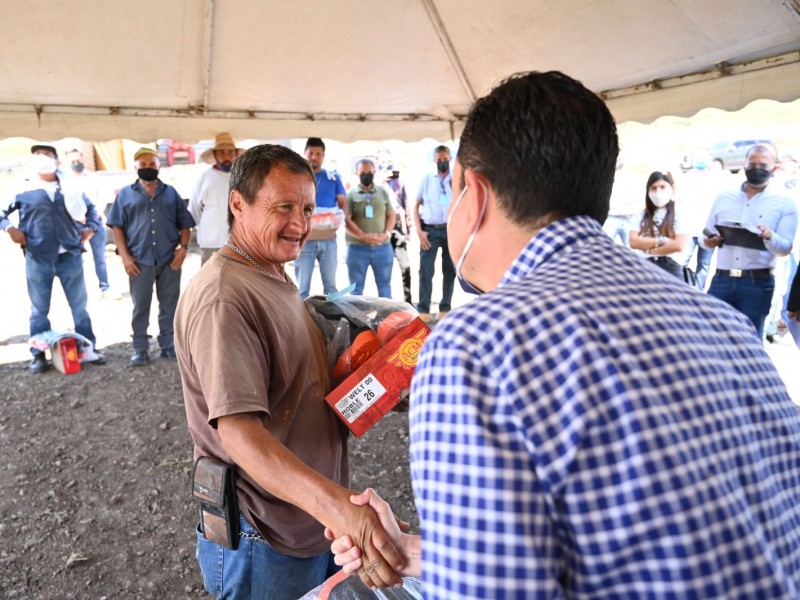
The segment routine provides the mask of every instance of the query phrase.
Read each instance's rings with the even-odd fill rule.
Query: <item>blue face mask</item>
[[[230,172],[232,168],[232,164],[229,163],[217,162],[217,166],[219,170],[226,173]]]
[[[457,279],[462,289],[467,293],[477,295],[485,293],[464,278],[461,272],[461,268],[468,252],[477,234],[486,210],[486,200],[483,201],[478,221],[474,229],[470,235],[460,257],[456,263],[455,268]],[[448,218],[448,238],[450,238],[449,227],[454,212],[467,191],[468,186],[465,186],[455,203],[454,203],[450,212],[450,218]],[[485,196],[488,196],[485,186],[481,183]]]

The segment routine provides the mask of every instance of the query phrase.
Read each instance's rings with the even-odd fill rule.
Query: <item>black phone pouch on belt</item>
[[[192,495],[199,502],[201,525],[204,537],[208,540],[235,551],[238,547],[239,519],[234,481],[234,466],[211,457],[199,457],[195,463],[192,478]]]

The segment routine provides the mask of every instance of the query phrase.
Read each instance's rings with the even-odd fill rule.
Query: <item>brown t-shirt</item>
[[[224,452],[216,427],[216,419],[222,416],[250,412],[261,413],[267,429],[305,463],[321,474],[349,488],[349,467],[347,449],[347,431],[323,399],[330,387],[324,338],[312,319],[295,287],[217,253],[192,280],[180,298],[175,319],[175,338],[189,429],[195,445],[194,456],[211,456],[230,463],[232,459]],[[302,510],[271,495],[241,469],[236,468],[239,511],[277,551],[291,556],[306,557],[322,554],[331,543],[323,538],[323,526]]]

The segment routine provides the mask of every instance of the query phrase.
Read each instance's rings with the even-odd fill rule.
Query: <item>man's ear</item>
[[[243,208],[246,203],[244,199],[238,190],[231,190],[229,200],[229,205],[235,219],[240,219],[243,213]]]
[[[480,217],[484,204],[489,202],[492,191],[491,183],[485,175],[471,169],[466,169],[464,172],[465,185],[470,188],[467,194],[462,200],[464,206],[461,210],[465,210],[465,216],[468,220],[468,226],[472,228]]]

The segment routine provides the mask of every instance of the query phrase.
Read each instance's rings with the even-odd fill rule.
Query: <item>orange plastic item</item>
[[[334,367],[332,373],[333,381],[337,382],[346,377],[364,363],[381,348],[381,342],[372,330],[368,329],[357,334],[351,345],[341,354]]]
[[[378,324],[377,331],[377,335],[382,345],[386,345],[398,332],[408,325],[414,320],[415,316],[409,312],[403,311],[392,312]]]

